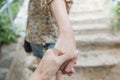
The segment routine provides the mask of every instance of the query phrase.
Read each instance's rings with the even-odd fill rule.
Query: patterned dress
[[[26,34],[26,40],[31,43],[37,44],[41,44],[45,45],[47,43],[55,43],[57,39],[58,35],[58,27],[56,22],[53,16],[52,12],[51,7],[50,5],[53,0],[30,0],[28,12],[28,20]],[[70,0],[65,0],[66,4],[66,7],[69,14],[70,5],[72,4],[72,1]]]

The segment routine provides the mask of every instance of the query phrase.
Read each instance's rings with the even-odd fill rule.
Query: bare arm
[[[54,0],[51,5],[53,14],[54,14],[56,20],[59,27],[60,35],[66,35],[64,34],[69,35],[71,36],[69,37],[73,36],[73,30],[70,22],[69,19],[66,8],[65,1],[66,0]]]
[[[52,4],[51,2],[52,11],[54,15],[56,20],[59,27],[59,30],[60,34],[59,32],[60,37],[59,37],[57,42],[55,46],[55,48],[57,48],[68,54],[71,53],[72,53],[76,50],[76,46],[73,30],[71,24],[69,20],[69,19],[66,8],[65,1],[63,0],[53,0]]]
[[[55,46],[55,48],[59,49],[60,50],[69,55],[70,54],[74,53],[74,52],[76,49],[76,45],[73,31],[69,18],[67,12],[65,2],[65,0],[53,0],[53,2],[51,4],[52,11],[55,18],[59,27],[59,30],[60,34],[59,32],[60,37],[59,37]],[[72,68],[74,63],[76,63],[76,59],[72,59],[74,60],[70,61],[70,67],[69,65],[67,66],[65,71],[68,72],[69,72],[71,68]]]

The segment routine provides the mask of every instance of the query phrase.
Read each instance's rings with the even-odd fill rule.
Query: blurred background
[[[120,80],[120,0],[74,0],[74,2],[71,8],[69,16],[71,22],[73,27],[77,44],[77,47],[80,51],[77,64],[75,66],[76,72],[73,76],[69,77],[65,76],[65,80]],[[27,22],[27,12],[28,8],[29,0],[0,0],[0,80],[27,80],[30,75],[31,75],[32,71],[28,68],[29,66],[32,62],[34,58],[35,57],[31,54],[27,54],[24,50],[23,45],[25,37],[25,34]]]

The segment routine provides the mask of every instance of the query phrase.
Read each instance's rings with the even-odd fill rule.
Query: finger
[[[63,64],[60,68],[60,70],[62,70],[63,71],[65,67],[66,67],[68,63],[67,62]]]
[[[59,59],[60,60],[62,64],[67,61],[73,59],[77,57],[79,52],[77,51],[73,52],[75,53],[66,53],[60,56]]]
[[[65,73],[65,69],[69,62],[70,61],[66,61],[65,64],[64,62],[60,68],[60,69],[64,75]]]
[[[72,67],[70,71],[71,72],[67,72],[66,73],[65,68],[62,70],[61,70],[63,74],[68,74],[66,75],[71,74],[73,74],[75,71],[73,67]]]
[[[70,71],[70,72],[67,73],[68,76],[72,76],[75,71],[73,67],[72,67]]]
[[[60,69],[64,75],[65,74],[67,73],[65,70],[68,65],[72,60],[68,60],[70,61],[67,61],[63,64],[62,65],[60,68]],[[72,70],[73,72],[73,68],[72,66]],[[75,61],[75,63],[76,63],[76,62]]]
[[[71,68],[76,64],[76,59],[72,59],[74,60],[71,60],[68,64],[65,69],[66,72],[70,72]]]
[[[75,58],[70,61],[66,67],[65,71],[68,72],[70,72],[71,68],[77,63],[77,60],[78,56],[75,57]],[[74,53],[80,53],[78,51]]]
[[[75,71],[76,70],[72,67],[70,71],[70,73],[74,73]]]
[[[61,66],[60,70],[61,70],[63,74],[67,74],[68,72],[65,71],[65,70],[68,65],[70,61],[71,63],[71,60],[68,61],[67,61]]]

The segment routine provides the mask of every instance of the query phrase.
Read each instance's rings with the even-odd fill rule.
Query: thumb
[[[78,56],[79,51],[77,50],[73,53],[66,53],[60,56],[59,57],[59,58],[61,62],[61,64],[62,64],[67,61],[72,59]]]

